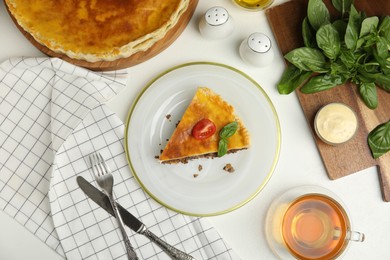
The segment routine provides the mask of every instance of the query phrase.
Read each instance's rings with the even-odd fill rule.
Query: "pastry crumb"
[[[203,167],[203,166],[199,164],[198,167],[198,171],[202,171]]]
[[[235,171],[234,167],[229,163],[227,164],[223,167],[223,170],[228,171],[226,172],[233,173]]]
[[[200,175],[196,173],[192,175],[194,176],[192,177],[196,178]]]
[[[171,114],[167,114],[166,117],[166,119],[170,120],[171,118]]]

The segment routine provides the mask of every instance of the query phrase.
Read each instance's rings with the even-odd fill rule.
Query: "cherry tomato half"
[[[214,123],[210,120],[205,118],[196,123],[192,130],[192,135],[195,139],[199,140],[203,140],[208,138],[213,135],[216,131],[216,127]]]

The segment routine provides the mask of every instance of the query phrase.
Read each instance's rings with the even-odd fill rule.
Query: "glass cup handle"
[[[351,241],[359,242],[363,242],[365,240],[365,236],[364,233],[355,231],[349,231],[346,238],[347,239]]]

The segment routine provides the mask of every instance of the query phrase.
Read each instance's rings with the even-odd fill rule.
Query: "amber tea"
[[[288,190],[274,199],[267,213],[266,224],[265,229],[268,243],[275,254],[281,259],[288,260],[293,259],[328,260],[332,260],[344,255],[351,241],[358,242],[362,242],[366,239],[364,233],[353,230],[351,224],[346,207],[337,196],[330,191],[320,186],[308,186],[299,186]]]
[[[235,3],[242,7],[247,8],[245,9],[259,10],[264,9],[268,7],[272,4],[274,0],[234,0]]]
[[[293,255],[300,259],[332,259],[338,256],[343,250],[347,243],[346,237],[350,225],[346,213],[340,205],[331,198],[321,194],[307,194],[296,199],[288,208],[285,213],[282,224],[282,234],[284,242]]]

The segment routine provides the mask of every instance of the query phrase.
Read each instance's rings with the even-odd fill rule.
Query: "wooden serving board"
[[[97,71],[105,71],[121,69],[130,67],[143,62],[155,56],[168,47],[173,43],[186,27],[194,12],[198,2],[198,0],[190,0],[189,6],[179,19],[176,25],[170,29],[164,37],[153,45],[152,47],[145,51],[138,52],[127,58],[123,58],[112,61],[107,61],[89,62],[84,60],[72,59],[65,55],[54,52],[45,46],[36,41],[30,34],[20,27],[17,21],[9,11],[6,2],[5,5],[10,15],[16,26],[31,43],[43,53],[51,57],[57,57],[75,65]]]
[[[377,166],[379,171],[382,193],[384,201],[390,201],[390,152],[375,160],[373,158],[367,142],[367,137],[369,132],[381,123],[387,122],[390,118],[390,94],[379,88],[378,88],[379,105],[375,110],[371,110],[365,106],[358,95],[356,86],[350,83],[329,90],[313,94],[304,94],[297,90],[296,93],[308,123],[311,129],[324,164],[330,179],[335,179],[349,175],[373,166]],[[357,133],[352,140],[338,146],[332,146],[324,143],[316,136],[314,128],[314,117],[318,110],[323,106],[332,102],[341,102],[347,104],[357,113],[359,122],[359,128]],[[296,48],[303,46],[303,41],[301,31],[302,22],[307,12],[307,0],[293,0],[266,10],[266,14],[278,45],[283,55]],[[358,11],[363,11],[369,16],[375,15],[379,16],[390,15],[390,0],[377,0],[374,2],[370,0],[355,0],[355,5]],[[334,18],[337,12],[331,5],[331,0],[324,0]]]

